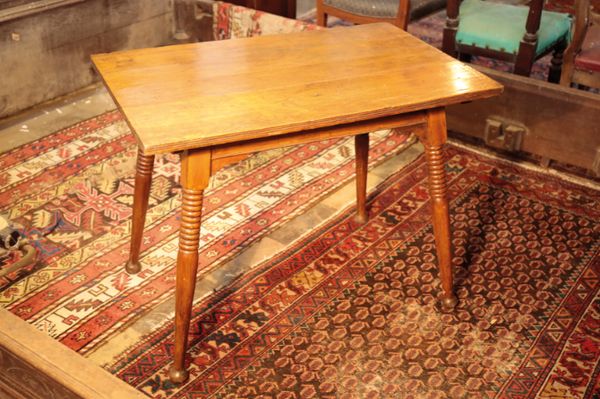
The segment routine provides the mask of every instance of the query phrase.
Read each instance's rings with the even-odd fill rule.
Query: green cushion
[[[461,3],[459,16],[460,20],[456,39],[458,43],[510,53],[517,54],[520,43],[526,31],[525,27],[529,8],[524,6],[517,6],[478,0],[465,0]],[[543,53],[559,40],[570,37],[571,19],[568,14],[547,11],[543,11],[538,36],[536,55]]]

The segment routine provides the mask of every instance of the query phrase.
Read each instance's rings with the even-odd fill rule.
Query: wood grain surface
[[[5,399],[148,399],[145,395],[100,367],[55,340],[5,309],[0,308],[0,398]]]
[[[92,60],[118,105],[125,114],[144,154],[148,155],[236,142],[433,108],[496,95],[503,89],[500,85],[484,75],[439,51],[398,28],[386,23],[377,23],[328,30],[189,44],[94,55]]]

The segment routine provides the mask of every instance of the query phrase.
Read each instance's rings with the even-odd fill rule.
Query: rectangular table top
[[[432,108],[491,96],[501,92],[502,85],[390,24],[377,23],[357,26],[270,36],[188,44],[93,55],[92,60],[112,95],[134,131],[143,152],[147,155],[235,142],[345,123],[354,122]]]

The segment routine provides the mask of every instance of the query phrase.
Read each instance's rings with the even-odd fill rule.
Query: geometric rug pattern
[[[152,398],[371,398],[597,398],[600,394],[600,254],[600,192],[451,146],[448,167],[456,288],[460,303],[453,313],[441,313],[435,304],[439,286],[431,226],[425,164],[423,157],[385,181],[371,197],[368,223],[356,224],[351,210],[304,236],[299,242],[195,305],[190,336],[190,382],[174,387],[166,377],[173,350],[172,324],[166,319],[153,332],[105,367]],[[115,110],[0,155],[0,212],[7,213],[38,250],[38,263],[0,279],[0,304],[81,354],[89,353],[173,294],[180,200],[178,155],[157,156],[142,251],[143,272],[131,277],[122,270],[128,254],[136,151],[135,142],[120,113]],[[200,258],[201,266],[214,269],[354,176],[352,140],[329,140],[260,153],[213,176],[204,200]],[[223,39],[316,28],[306,24],[221,4],[215,6],[215,37]],[[387,131],[372,134],[370,160],[376,164],[402,150],[410,142],[407,135]],[[431,43],[438,43],[444,18],[436,15],[410,25],[409,31]],[[547,59],[534,66],[533,76],[544,78]],[[484,65],[500,69],[508,66],[481,58]]]
[[[172,297],[174,289],[174,268],[177,250],[180,200],[179,171],[179,155],[170,154],[156,157],[142,252],[142,271],[134,276],[124,271],[129,249],[136,153],[135,141],[119,111],[112,111],[0,155],[0,212],[5,213],[38,250],[38,260],[34,265],[0,278],[0,304],[54,338],[82,354],[89,353],[124,327],[138,319],[154,306]],[[200,262],[204,268],[218,267],[278,226],[301,212],[354,176],[354,144],[352,138],[325,141],[259,153],[238,164],[222,170],[213,177],[204,199],[200,255]],[[409,143],[407,134],[383,131],[372,134],[371,164],[380,162],[406,147]]]
[[[454,312],[442,313],[436,306],[440,289],[430,214],[426,164],[423,156],[387,180],[370,199],[368,223],[362,225],[354,221],[352,209],[302,238],[299,242],[194,307],[190,340],[190,382],[174,387],[167,378],[174,343],[170,324],[157,330],[106,368],[153,398],[552,398],[596,398],[600,387],[600,192],[452,146],[448,150],[449,194],[456,290],[460,302]]]

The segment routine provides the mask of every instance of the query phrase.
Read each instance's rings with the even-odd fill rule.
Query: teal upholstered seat
[[[508,53],[517,54],[521,40],[523,39],[529,8],[524,6],[517,6],[478,0],[464,0],[460,7],[460,22],[456,37],[456,41],[461,44],[474,46]],[[542,54],[560,40],[569,39],[571,26],[571,19],[568,14],[543,11],[540,26],[536,51],[536,56]]]
[[[373,0],[369,1],[355,0],[323,0],[324,4],[354,14],[371,17],[390,18],[394,18],[398,12],[399,0],[394,0],[390,1],[384,0]]]

